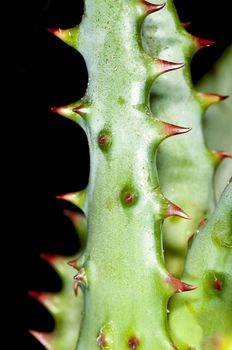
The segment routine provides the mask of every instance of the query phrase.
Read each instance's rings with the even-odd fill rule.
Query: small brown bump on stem
[[[108,142],[107,137],[106,135],[100,135],[98,138],[98,142],[100,145],[104,145],[107,144],[107,140]]]
[[[221,280],[217,278],[215,278],[213,282],[213,286],[215,290],[216,289],[218,291],[222,291],[223,289],[223,284]]]
[[[97,339],[97,343],[99,347],[103,348],[103,349],[108,347],[108,343],[107,336],[101,331],[98,336]]]
[[[134,200],[134,196],[135,197],[133,193],[130,193],[126,192],[124,198],[125,202],[128,204],[132,204]]]
[[[138,349],[139,345],[139,340],[136,336],[132,336],[128,341],[128,344],[130,348],[134,350],[134,349]]]

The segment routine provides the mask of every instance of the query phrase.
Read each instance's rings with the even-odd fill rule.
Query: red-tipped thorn
[[[230,96],[224,95],[222,95],[210,93],[203,93],[201,92],[197,94],[205,107],[208,107],[216,103],[222,102],[223,101],[229,97]]]
[[[168,284],[172,286],[177,293],[185,292],[194,290],[198,287],[194,286],[193,286],[183,282],[180,280],[170,275],[169,276],[167,279]]]
[[[214,41],[209,40],[201,38],[196,36],[192,36],[198,48],[201,49],[199,48],[209,47],[215,44]]]
[[[186,133],[192,130],[192,128],[188,128],[182,127],[175,125],[164,122],[161,122],[164,127],[165,131],[165,133],[167,137],[177,135]]]
[[[190,220],[191,218],[191,216],[190,216],[186,213],[179,207],[173,203],[171,202],[169,202],[168,207],[167,215],[165,216],[169,217],[172,216],[176,216],[186,219]]]
[[[41,303],[43,303],[47,293],[42,292],[38,291],[28,291],[28,295],[32,297]]]
[[[219,161],[221,161],[226,158],[232,159],[232,154],[226,151],[220,150],[213,150],[212,152],[215,157],[218,158]]]
[[[54,265],[57,261],[59,258],[58,256],[50,254],[44,253],[40,253],[40,258],[44,260],[50,264],[50,265]]]
[[[62,31],[63,33],[62,29],[58,28],[47,28],[47,31],[52,34],[59,38],[62,36]]]
[[[69,266],[73,267],[74,269],[78,269],[78,264],[79,260],[77,259],[73,259],[75,260],[72,260],[68,262],[67,262]]]
[[[159,4],[153,4],[147,1],[142,0],[142,2],[146,9],[147,14],[150,14],[158,11],[164,8],[165,7],[165,3]]]
[[[52,344],[51,344],[53,336],[52,333],[44,333],[32,330],[28,330],[47,350],[54,350]]]
[[[191,25],[191,22],[189,21],[187,22],[182,22],[182,26],[184,29],[188,29]]]
[[[74,196],[75,198],[76,194],[75,192],[73,192],[69,193],[60,195],[56,195],[55,198],[67,201],[71,201],[73,198]]]
[[[171,71],[179,69],[183,67],[184,67],[185,64],[183,63],[176,63],[159,59],[155,59],[155,63],[157,64],[159,73],[162,74]]]

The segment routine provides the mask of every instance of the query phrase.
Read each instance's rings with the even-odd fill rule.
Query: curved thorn
[[[143,0],[142,0],[142,4],[144,5],[146,9],[146,13],[149,14],[156,12],[164,8],[166,4],[167,3],[157,4],[153,4],[147,1]]]
[[[207,108],[212,105],[219,102],[223,101],[229,97],[230,96],[224,95],[222,95],[210,93],[206,93],[198,92],[197,94],[199,98],[201,103],[202,103],[203,107]]]
[[[169,202],[166,217],[175,216],[182,217],[180,218],[188,219],[188,220],[192,219],[191,216],[190,216],[186,213],[179,207],[173,203],[171,202]]]
[[[213,150],[212,152],[214,156],[215,156],[221,161],[226,158],[228,158],[232,159],[232,154],[226,151],[220,150]]]
[[[185,64],[183,63],[177,63],[164,60],[155,58],[157,59],[154,59],[154,62],[159,74],[162,74],[171,71],[179,69],[183,67],[184,67]]]
[[[48,294],[43,292],[37,291],[28,291],[27,294],[38,301],[43,304],[44,302],[45,297],[46,299],[46,294]]]
[[[40,332],[33,330],[29,330],[30,334],[34,336],[47,350],[54,350],[54,349],[51,343],[52,341],[53,336],[52,333],[46,333]]]
[[[178,293],[190,291],[194,290],[198,287],[191,285],[190,285],[170,275],[169,275],[167,279],[168,284]]]
[[[86,190],[84,190],[77,192],[73,192],[61,195],[57,195],[56,198],[59,199],[67,201],[75,205],[79,208],[85,211],[86,199]]]
[[[181,127],[176,125],[171,124],[164,122],[161,121],[162,126],[163,125],[166,137],[174,136],[177,135],[186,133],[192,130],[192,128]]]
[[[211,40],[205,39],[192,35],[192,37],[194,41],[195,42],[198,49],[204,48],[205,47],[209,47],[215,44],[215,42]]]
[[[45,253],[40,253],[39,255],[41,259],[45,260],[47,262],[51,265],[54,266],[59,259],[59,256]]]

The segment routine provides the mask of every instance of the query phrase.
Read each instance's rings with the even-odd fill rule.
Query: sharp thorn
[[[191,216],[190,216],[186,213],[179,207],[173,203],[171,202],[169,202],[168,206],[167,215],[165,216],[169,217],[172,216],[176,216],[186,219],[191,219]]]
[[[48,350],[54,350],[52,344],[51,346],[52,337],[52,333],[44,333],[32,330],[29,330],[30,333]]]
[[[155,59],[154,62],[156,64],[159,74],[162,74],[171,71],[179,69],[183,67],[184,67],[185,64],[183,63],[178,63],[167,61],[160,59]]]
[[[205,47],[209,47],[215,44],[214,41],[209,40],[201,38],[196,36],[192,36],[193,39],[196,44],[196,46],[200,49]]]
[[[168,137],[177,135],[186,133],[192,130],[192,128],[188,128],[182,127],[175,125],[164,122],[161,122],[164,127],[166,137]]]
[[[172,286],[174,290],[178,293],[190,291],[194,290],[198,287],[191,285],[190,285],[170,275],[169,276],[167,279],[168,284]]]
[[[165,3],[159,4],[153,4],[147,1],[142,0],[142,4],[144,5],[146,9],[146,13],[149,14],[156,12],[164,8],[166,4]]]

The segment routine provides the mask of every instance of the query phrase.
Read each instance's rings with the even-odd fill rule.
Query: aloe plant
[[[192,87],[189,70],[190,59],[199,46],[210,42],[192,37],[182,28],[171,0],[164,4],[155,4],[141,0],[122,1],[104,0],[86,0],[83,18],[80,25],[67,30],[53,29],[48,30],[80,52],[85,59],[89,76],[88,88],[82,99],[68,106],[54,107],[53,111],[79,124],[86,131],[90,152],[90,176],[87,188],[77,193],[69,193],[57,197],[71,202],[83,211],[85,219],[75,221],[81,240],[81,250],[77,258],[71,260],[70,265],[77,270],[73,280],[73,292],[70,287],[70,273],[65,271],[60,259],[45,256],[56,268],[64,280],[65,289],[57,296],[30,293],[46,305],[53,314],[57,322],[57,329],[50,335],[31,331],[48,349],[84,350],[111,349],[145,349],[174,350],[178,346],[186,350],[195,345],[201,350],[202,342],[193,335],[193,341],[185,341],[185,336],[180,335],[183,319],[175,323],[177,299],[172,297],[177,293],[190,295],[188,302],[194,306],[194,297],[196,292],[201,304],[201,290],[194,292],[197,286],[193,277],[193,284],[187,283],[190,278],[185,274],[183,280],[178,279],[170,272],[180,273],[174,265],[165,265],[163,250],[163,229],[165,241],[166,256],[183,258],[186,253],[188,240],[196,228],[203,215],[207,215],[213,211],[213,178],[216,167],[222,158],[230,157],[229,153],[208,150],[205,145],[202,130],[202,114],[207,106],[224,98],[218,95],[196,93]],[[231,195],[228,191],[206,229],[210,243],[212,229],[214,234],[219,211],[230,222],[231,209],[228,203]],[[225,236],[229,238],[231,226],[222,224]],[[199,233],[192,247],[202,246]],[[230,305],[231,295],[228,290],[224,307]],[[183,205],[190,210],[191,217],[177,205]],[[150,89],[155,80],[152,95],[151,112],[150,103]],[[192,183],[194,190],[190,201],[189,187]],[[159,149],[158,172],[155,157]],[[165,139],[178,135],[173,142]],[[202,163],[200,170],[197,163],[200,156]],[[186,322],[186,329],[191,328],[191,322]],[[203,318],[210,311],[199,313]],[[196,327],[203,327],[197,318]],[[165,218],[170,221],[163,227]],[[230,249],[226,250],[231,258]]]

